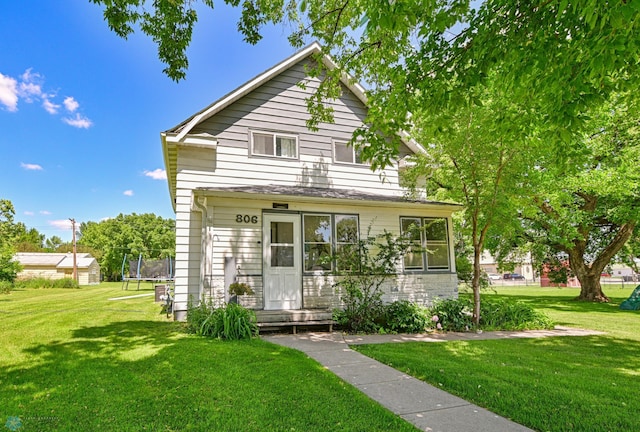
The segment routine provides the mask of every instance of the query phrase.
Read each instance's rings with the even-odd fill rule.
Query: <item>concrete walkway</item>
[[[442,432],[515,432],[531,430],[441,390],[431,385],[407,375],[350,349],[348,345],[361,344],[406,342],[411,341],[434,342],[442,342],[450,340],[467,340],[533,337],[566,336],[587,336],[601,333],[569,328],[556,328],[555,330],[512,332],[457,333],[446,333],[411,335],[346,335],[337,332],[329,333],[278,334],[261,336],[264,340],[304,352],[348,383],[354,386],[374,400],[423,431]]]

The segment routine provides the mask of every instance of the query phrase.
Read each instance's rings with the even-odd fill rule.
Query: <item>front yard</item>
[[[0,297],[0,334],[3,340],[0,361],[0,421],[3,426],[20,431],[99,431],[184,431],[188,430],[245,431],[415,430],[412,426],[382,408],[301,353],[258,340],[246,342],[221,342],[184,334],[178,325],[168,322],[151,296],[113,301],[108,298],[152,292],[148,289],[123,291],[118,283],[78,289],[42,289],[18,290]]]
[[[444,343],[416,343],[358,346],[354,349],[447,391],[538,431],[640,431],[640,417],[637,412],[640,400],[640,311],[621,311],[617,306],[629,296],[633,288],[628,285],[623,289],[617,286],[607,286],[605,291],[612,301],[608,304],[572,302],[579,290],[566,288],[506,287],[483,295],[517,298],[548,314],[556,324],[604,331],[607,335],[584,337],[561,337],[538,339],[518,339],[475,341],[455,341]]]
[[[186,430],[249,431],[416,430],[299,352],[260,341],[224,342],[184,334],[179,324],[169,322],[154,303],[151,289],[122,291],[119,283],[76,289],[27,289],[0,296],[0,333],[3,339],[0,354],[0,419],[8,430],[30,431],[143,430],[181,431]],[[606,287],[612,304],[572,303],[576,289],[544,289],[532,287],[502,288],[486,296],[518,298],[547,313],[557,324],[606,331],[604,336],[373,345],[356,347],[359,351],[484,407],[539,431],[640,431],[636,407],[640,406],[640,312],[620,311],[616,306],[628,296],[633,288]],[[116,300],[110,298],[146,293],[150,296]]]

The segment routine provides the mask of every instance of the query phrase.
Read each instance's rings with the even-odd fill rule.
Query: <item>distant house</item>
[[[317,131],[309,131],[305,122],[309,117],[305,101],[319,84],[319,80],[307,74],[321,48],[314,43],[263,73],[161,135],[170,196],[176,215],[175,318],[185,319],[189,300],[198,301],[204,294],[219,304],[230,300],[229,285],[235,281],[248,283],[255,293],[243,299],[243,305],[259,311],[290,311],[301,317],[308,311],[324,311],[330,318],[332,308],[341,306],[341,299],[333,284],[337,263],[329,258],[342,248],[354,243],[370,229],[372,235],[388,232],[398,235],[414,226],[426,227],[414,240],[420,251],[408,254],[397,270],[398,282],[384,287],[384,301],[404,299],[427,305],[436,299],[458,296],[451,214],[461,209],[459,205],[409,197],[399,180],[405,157],[425,150],[417,143],[406,139],[400,148],[398,160],[383,170],[374,171],[348,143],[356,129],[362,126],[367,113],[366,97],[363,88],[344,76],[342,82],[342,95],[327,103],[334,111],[335,124],[321,123]],[[328,67],[335,67],[329,56],[319,59]]]
[[[73,277],[73,253],[30,253],[17,253],[14,258],[22,265],[23,269],[18,275],[18,279],[23,279],[37,277],[42,277],[50,279],[60,279],[66,277]],[[96,259],[87,253],[76,253],[76,263],[78,278],[79,285],[91,285],[100,283],[100,267]]]
[[[501,276],[505,273],[516,273],[522,275],[526,281],[536,281],[536,274],[530,253],[527,253],[521,256],[511,258],[509,265],[513,268],[513,271],[502,271],[498,262],[488,251],[484,251],[481,255],[480,266],[485,273],[492,274],[500,274]]]

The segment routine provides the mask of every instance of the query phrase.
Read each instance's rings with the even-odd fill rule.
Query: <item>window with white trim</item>
[[[407,236],[415,246],[404,256],[404,266],[405,270],[424,270],[431,271],[446,270],[450,270],[450,258],[448,237],[447,220],[443,218],[434,218],[402,217],[400,221],[402,234]]]
[[[298,156],[298,141],[297,136],[277,133],[258,131],[251,131],[251,154],[255,155],[277,157],[296,159]]]
[[[345,141],[334,141],[334,162],[353,164],[363,164],[362,159],[361,161],[360,151],[356,149]]]
[[[321,271],[330,271],[337,267],[340,270],[346,270],[345,266],[348,261],[348,254],[354,253],[359,239],[359,223],[357,215],[334,214],[303,214],[304,267],[304,272]]]

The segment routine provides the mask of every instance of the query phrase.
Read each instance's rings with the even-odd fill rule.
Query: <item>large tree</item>
[[[151,214],[132,214],[128,215],[121,214],[114,218],[98,222],[83,222],[80,226],[79,246],[88,246],[100,252],[97,257],[100,263],[103,275],[109,280],[119,280],[125,255],[133,259],[140,255],[144,258],[162,258],[175,256],[175,220],[167,219]]]
[[[515,235],[525,242],[534,242],[534,250],[547,251],[547,255],[567,257],[572,273],[580,280],[581,290],[578,299],[593,301],[609,301],[600,284],[601,274],[614,257],[621,252],[629,239],[638,240],[640,221],[640,115],[637,107],[630,107],[624,101],[629,99],[614,96],[610,103],[601,108],[592,110],[586,133],[573,140],[562,152],[551,150],[538,156],[536,168],[529,171],[527,178],[528,195],[524,197],[514,196],[520,203],[523,232]],[[503,240],[512,241],[513,237],[506,236]],[[536,248],[535,244],[544,246]]]

